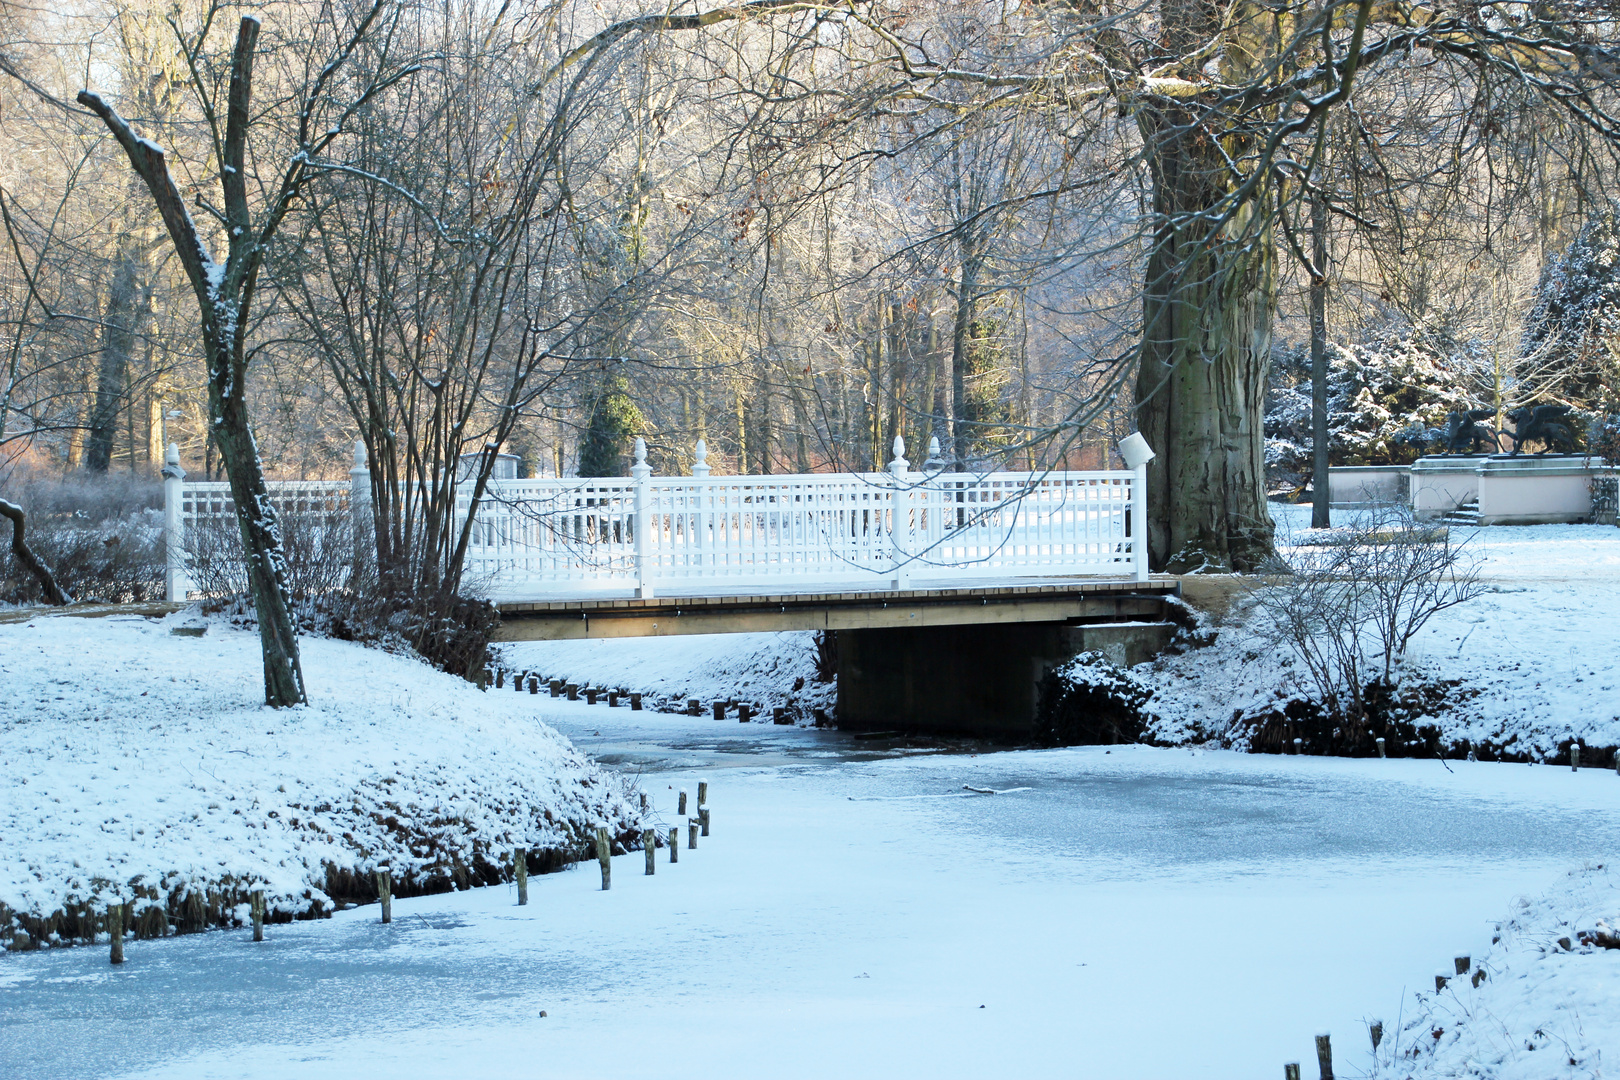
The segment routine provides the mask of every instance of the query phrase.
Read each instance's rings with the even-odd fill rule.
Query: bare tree
[[[328,59],[288,100],[294,147],[276,174],[263,176],[249,162],[253,69],[261,23],[252,15],[240,19],[221,111],[206,49],[218,7],[207,8],[198,31],[188,36],[174,23],[189,68],[191,88],[205,116],[211,160],[217,163],[221,206],[217,209],[198,196],[197,204],[216,220],[227,255],[219,261],[194,221],[172,175],[166,150],[141,136],[99,94],[81,90],[77,101],[96,114],[114,135],[157,206],[198,303],[208,376],[211,429],[227,471],[248,566],[248,581],[261,635],[266,703],[276,707],[303,703],[307,699],[287,597],[286,572],[276,520],[255,442],[248,404],[249,333],[267,249],[307,185],[320,174],[315,165],[342,132],[344,123],[375,93],[411,69],[387,70],[343,103],[335,100],[333,86],[339,71],[363,40],[386,29],[388,6],[381,0],[359,11],[334,37]],[[251,200],[255,195],[261,201],[256,215]]]

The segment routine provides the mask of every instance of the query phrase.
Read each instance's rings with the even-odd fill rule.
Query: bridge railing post
[[[1140,432],[1134,432],[1119,442],[1118,450],[1127,467],[1133,470],[1130,506],[1132,562],[1136,581],[1147,582],[1149,572],[1148,553],[1147,498],[1147,465],[1156,455]]]
[[[353,450],[353,464],[350,471],[349,505],[353,534],[353,571],[356,589],[370,562],[374,545],[374,524],[371,509],[371,487],[366,447],[363,440],[356,439]]]
[[[910,510],[912,492],[907,479],[910,464],[905,458],[905,444],[901,435],[896,435],[893,444],[894,458],[887,467],[890,478],[891,495],[890,502],[891,525],[890,530],[891,554],[894,561],[894,571],[890,586],[896,590],[908,588],[910,584],[911,568],[910,561],[914,545],[910,543],[912,528]]]
[[[162,474],[164,478],[164,540],[165,562],[165,599],[169,601],[185,601],[187,588],[184,548],[183,483],[186,473],[180,463],[177,443],[171,442],[167,448]]]
[[[634,444],[635,462],[631,469],[634,491],[634,559],[637,584],[636,593],[637,597],[650,598],[655,594],[650,575],[649,556],[652,537],[650,486],[649,481],[652,471],[646,460],[647,449],[643,438],[637,437]]]
[[[696,485],[692,495],[693,513],[688,517],[689,527],[694,532],[689,542],[694,550],[693,561],[702,574],[705,563],[704,553],[709,541],[712,498],[707,485]],[[694,449],[694,459],[691,472],[694,479],[703,479],[710,475],[711,467],[707,464],[706,440],[699,438]]]

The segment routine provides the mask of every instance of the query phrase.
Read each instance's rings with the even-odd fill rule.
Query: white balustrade
[[[1145,513],[1146,443],[1122,445],[1130,471],[972,472],[942,471],[936,442],[923,472],[912,471],[898,437],[886,472],[710,476],[706,446],[698,442],[690,477],[654,477],[639,438],[630,478],[548,478],[490,481],[478,507],[463,571],[468,583],[497,597],[554,598],[599,595],[721,595],[815,590],[852,591],[1082,576],[1147,579],[1147,566],[1140,525]],[[362,447],[358,446],[351,482],[272,482],[269,487],[278,508],[357,513],[368,496]],[[200,516],[232,513],[228,485],[177,482],[182,528]],[[467,516],[471,486],[458,497],[458,526]]]

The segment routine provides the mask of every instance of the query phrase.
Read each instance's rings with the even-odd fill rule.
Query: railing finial
[[[366,446],[363,439],[356,438],[353,449],[353,463],[356,468],[364,468],[367,464],[367,455]]]
[[[643,437],[637,436],[634,443],[634,452],[635,464],[646,464],[647,448]]]
[[[694,453],[694,461],[691,472],[694,477],[709,476],[711,468],[707,463],[707,450],[706,441],[700,437],[695,444]]]
[[[897,434],[894,439],[892,446],[894,458],[888,465],[888,471],[895,475],[903,475],[909,470],[909,463],[905,458],[905,445],[903,437]]]

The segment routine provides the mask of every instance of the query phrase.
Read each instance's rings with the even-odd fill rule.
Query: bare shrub
[[[28,544],[37,558],[50,568],[60,588],[80,602],[126,603],[161,599],[163,592],[163,555],[161,543],[161,484],[125,475],[60,477],[14,468],[0,479],[6,497],[26,511]],[[8,544],[0,544],[0,603],[33,604],[45,601],[37,578],[18,563]]]
[[[352,517],[347,511],[282,511],[278,516],[282,555],[286,564],[288,594],[291,601],[307,600],[352,587],[354,540]],[[247,572],[240,531],[234,515],[201,517],[186,527],[183,544],[188,572],[195,590],[206,597],[217,599],[245,595],[248,587]]]
[[[300,631],[419,655],[437,668],[473,680],[495,661],[489,645],[499,620],[495,607],[483,599],[441,590],[418,594],[396,588],[383,589],[373,565],[365,563],[355,572],[353,520],[347,511],[284,511],[278,516],[292,615]],[[188,570],[195,590],[209,599],[212,610],[225,611],[241,626],[254,625],[253,607],[247,600],[247,576],[240,533],[233,516],[202,518],[187,529],[184,542]]]
[[[1315,532],[1293,547],[1284,547],[1254,592],[1263,615],[1262,632],[1273,645],[1289,649],[1302,662],[1319,696],[1320,704],[1334,722],[1350,726],[1352,737],[1366,724],[1369,692],[1393,686],[1396,663],[1417,634],[1435,614],[1472,599],[1484,590],[1478,579],[1479,562],[1451,539],[1449,529],[1417,521],[1406,506],[1379,506],[1357,514],[1349,526]]]

